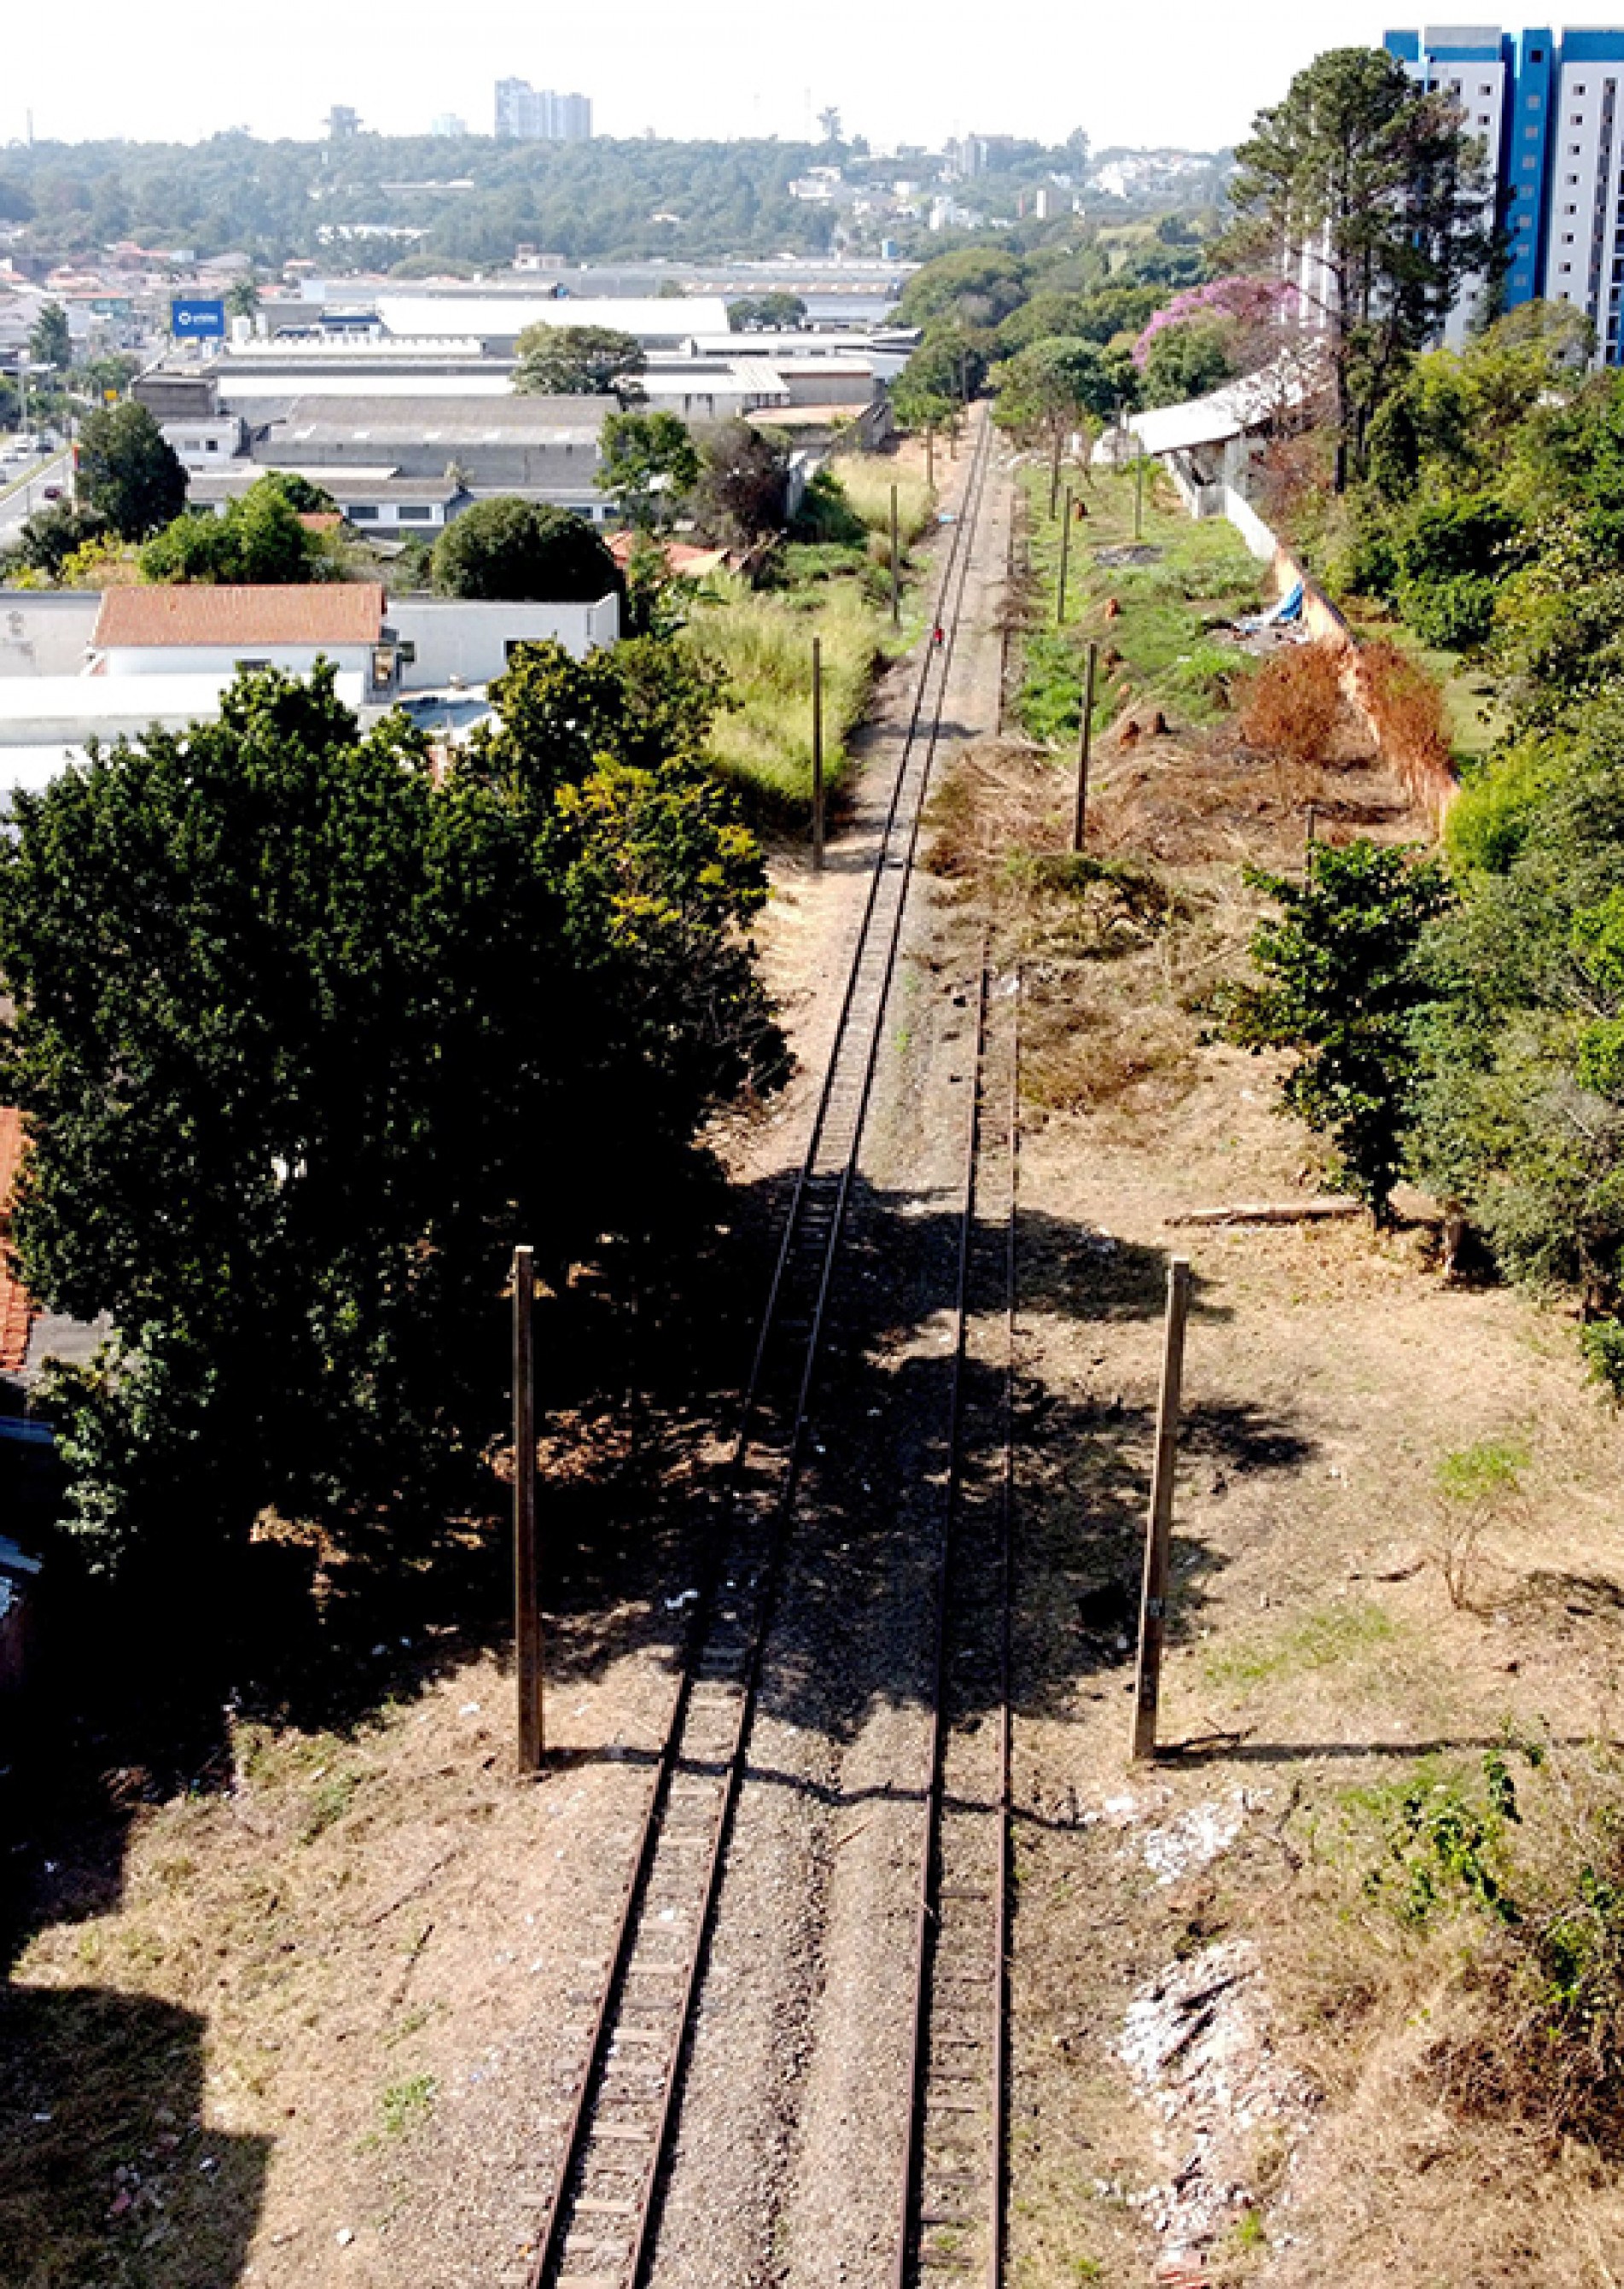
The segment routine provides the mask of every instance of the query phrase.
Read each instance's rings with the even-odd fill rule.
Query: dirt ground
[[[1328,833],[1419,833],[1387,775],[1350,753],[1308,783],[1241,749],[1230,729],[1102,746],[1091,833],[1124,872],[1080,893],[1037,863],[1060,855],[1070,795],[1066,762],[967,721],[936,817],[868,1176],[880,1193],[927,1192],[964,1054],[950,989],[984,924],[1023,977],[1026,1125],[1021,1164],[1015,2012],[1010,2278],[1021,2289],[1214,2280],[1454,2289],[1617,2283],[1624,2202],[1611,2161],[1447,2106],[1429,2070],[1426,2027],[1453,1966],[1369,1908],[1360,1884],[1359,1794],[1523,1738],[1582,1743],[1615,1737],[1624,1607],[1617,1419],[1584,1382],[1571,1321],[1494,1285],[1445,1281],[1428,1202],[1379,1237],[1362,1222],[1190,1226],[1192,1210],[1313,1199],[1320,1176],[1310,1140],[1273,1110],[1274,1068],[1214,1041],[1207,997],[1238,964],[1255,909],[1239,864],[1297,864],[1308,799]],[[554,1638],[553,1763],[540,1786],[514,1780],[503,1663],[456,1636],[378,1647],[370,1716],[328,1733],[225,1719],[229,1765],[174,1789],[112,1772],[97,1819],[38,1814],[7,1840],[26,1918],[0,2019],[0,2278],[22,2289],[450,2288],[521,2282],[669,1695],[689,1559],[674,1528],[580,1589]],[[919,1727],[900,1679],[824,1755],[811,1695],[771,1740],[830,1793],[804,1832],[760,1809],[762,1873],[719,1950],[721,1997],[736,1994],[812,1837],[819,1937],[794,2023],[749,2034],[796,2110],[775,2144],[771,2264],[731,2270],[707,2241],[705,2206],[755,2167],[746,2107],[731,2162],[713,2145],[673,2203],[662,2284],[837,2281],[863,2289],[888,2277],[872,2222],[895,2141],[884,2082],[896,2046],[887,1882],[911,1847]],[[766,1187],[797,1159],[908,684],[904,668],[882,690],[856,816],[823,878],[781,853],[763,943],[804,1066],[780,1108],[728,1142],[740,1189]],[[1167,1258],[1194,1270],[1162,1762],[1128,1769],[1131,1656]],[[1513,1491],[1462,1534],[1439,1466],[1485,1444],[1516,1457]],[[728,2120],[728,2057],[701,2038],[695,2102]],[[924,1308],[892,1333],[898,1370],[941,1348]],[[982,667],[1003,647],[1002,599],[990,579],[976,602]],[[818,1582],[838,1607],[866,1546],[856,1531]],[[869,1248],[904,1248],[902,1214],[870,1227]]]

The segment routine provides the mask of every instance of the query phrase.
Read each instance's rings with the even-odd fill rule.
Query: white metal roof
[[[1285,404],[1299,403],[1308,394],[1315,379],[1311,372],[1284,359],[1273,366],[1241,379],[1205,397],[1133,415],[1127,426],[1150,456],[1226,442],[1262,426]]]
[[[391,335],[401,337],[512,337],[533,324],[609,328],[645,339],[669,339],[728,331],[726,303],[720,297],[570,298],[513,295],[418,295],[379,294],[375,301],[378,314]]]

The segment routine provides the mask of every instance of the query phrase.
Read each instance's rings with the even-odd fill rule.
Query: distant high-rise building
[[[464,119],[459,116],[449,113],[443,113],[435,116],[431,122],[430,133],[436,138],[464,138],[469,132]]]
[[[353,137],[360,132],[361,124],[360,116],[356,109],[349,106],[335,105],[330,111],[326,123],[330,139],[338,140]]]
[[[1610,364],[1624,363],[1624,121],[1618,100],[1624,85],[1624,28],[1566,30],[1558,40],[1548,28],[1504,35],[1498,27],[1431,27],[1424,32],[1389,31],[1383,44],[1421,84],[1452,92],[1485,148],[1495,194],[1495,219],[1505,235],[1509,255],[1501,298],[1507,308],[1540,298],[1568,302],[1583,310],[1595,327],[1600,359]],[[1445,337],[1453,343],[1462,339],[1482,297],[1482,282],[1472,282],[1457,304]]]
[[[495,93],[495,133],[498,139],[574,142],[592,139],[592,108],[590,100],[579,94],[535,89],[521,79],[508,78],[497,81]]]

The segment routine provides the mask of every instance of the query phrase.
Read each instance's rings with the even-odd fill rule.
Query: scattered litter
[[[1254,2201],[1247,2181],[1248,2157],[1261,2126],[1302,2130],[1314,2099],[1307,2079],[1278,2061],[1270,2038],[1268,2005],[1257,1949],[1248,1941],[1232,1939],[1174,1966],[1137,1991],[1128,2007],[1118,2053],[1142,2097],[1159,2118],[1164,2130],[1164,2158],[1172,2157],[1167,2182],[1151,2189],[1143,2202],[1154,2229],[1187,2263],[1234,2224]]]
[[[354,2230],[346,2227],[338,2230],[335,2237],[338,2246],[346,2247],[352,2245],[355,2238]]]
[[[373,1658],[383,1657],[387,1654],[388,1648],[386,1643],[379,1642],[371,1648],[371,1655]]]
[[[689,1589],[664,1600],[666,1611],[675,1611],[697,1600],[700,1593],[697,1589]]]
[[[481,1703],[476,1700],[463,1703],[458,1711],[459,1715],[466,1717],[481,1713]]]

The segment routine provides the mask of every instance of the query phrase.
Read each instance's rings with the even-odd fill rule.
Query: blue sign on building
[[[171,334],[178,339],[224,339],[227,331],[225,305],[222,299],[177,299],[171,301]]]

